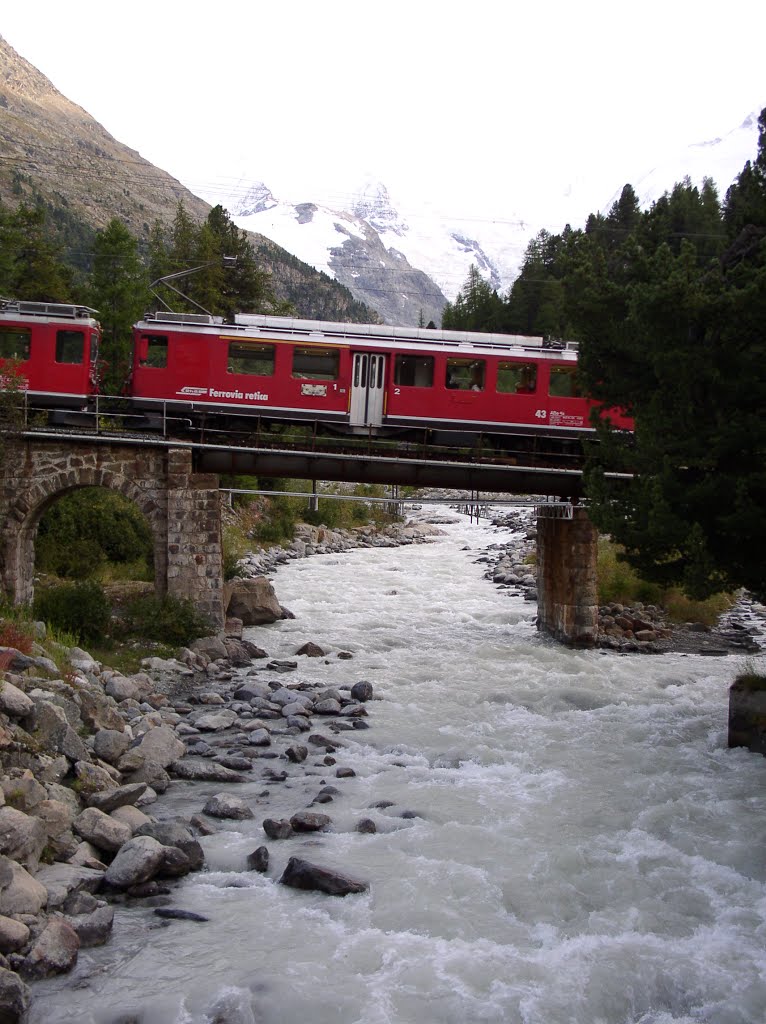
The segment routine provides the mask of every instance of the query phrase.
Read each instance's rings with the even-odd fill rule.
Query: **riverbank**
[[[221,820],[244,820],[266,807],[275,786],[294,791],[294,807],[288,817],[264,817],[263,836],[274,842],[325,830],[333,824],[325,806],[354,771],[343,763],[344,733],[368,729],[366,705],[374,695],[368,680],[337,688],[309,680],[311,659],[351,660],[350,651],[328,655],[314,642],[303,643],[293,659],[270,660],[267,652],[242,637],[242,621],[230,620],[224,635],[199,640],[172,659],[148,658],[139,672],[126,676],[100,663],[80,648],[55,651],[62,672],[46,648],[44,626],[36,624],[38,640],[29,656],[9,647],[0,649],[4,675],[0,697],[0,1015],[7,1021],[25,1021],[31,998],[29,983],[74,969],[80,950],[107,943],[112,933],[115,905],[150,905],[164,921],[198,919],[171,903],[177,881],[206,864],[199,838],[214,833]],[[250,572],[309,554],[423,543],[439,532],[430,526],[399,526],[385,530],[326,531],[309,526],[287,552],[269,552]],[[365,890],[365,883],[301,858],[290,858],[278,875],[283,884],[337,895]],[[224,786],[184,821],[165,819],[161,795],[178,782]],[[263,783],[258,811],[226,791],[254,778]],[[270,617],[257,621],[276,621],[281,610],[272,589],[261,579],[258,591],[266,594]],[[257,871],[269,870],[268,847],[252,849],[248,866]],[[359,821],[359,832],[374,832],[375,824],[368,817]]]

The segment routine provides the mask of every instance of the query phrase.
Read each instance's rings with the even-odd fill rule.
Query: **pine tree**
[[[129,368],[133,323],[143,315],[149,302],[146,272],[138,256],[137,242],[121,220],[114,218],[104,231],[97,233],[94,245],[94,264],[90,296],[90,303],[98,309],[102,326],[102,352],[106,368],[102,386],[107,393],[117,393],[125,379]]]

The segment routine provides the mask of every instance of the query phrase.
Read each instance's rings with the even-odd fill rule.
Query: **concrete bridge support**
[[[63,495],[79,487],[101,486],[116,490],[139,506],[150,527],[154,544],[155,587],[157,594],[189,599],[218,628],[224,624],[220,504],[217,475],[192,473],[191,450],[128,446],[36,441],[5,441],[0,477],[0,581],[3,591],[19,604],[33,600],[34,543],[39,521],[46,509]]]
[[[598,626],[598,608],[596,567],[598,534],[583,507],[563,505],[540,506],[537,517],[538,601],[538,628],[559,640],[572,646],[589,647],[595,644]]]

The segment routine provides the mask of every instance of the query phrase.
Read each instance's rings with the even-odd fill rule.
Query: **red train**
[[[258,423],[308,421],[334,432],[386,435],[429,430],[437,443],[468,434],[494,437],[502,448],[511,439],[557,439],[560,444],[594,432],[589,420],[592,403],[577,389],[577,349],[571,342],[548,347],[543,338],[324,322],[257,315],[238,315],[232,324],[204,314],[154,313],[134,326],[133,365],[126,393],[146,425],[157,425],[171,417],[233,429]],[[4,360],[16,359],[32,405],[86,408],[97,393],[99,330],[95,311],[85,307],[0,300],[0,369]],[[616,413],[611,416],[614,425],[630,430],[632,421]]]

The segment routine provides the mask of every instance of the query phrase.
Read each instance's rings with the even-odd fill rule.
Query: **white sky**
[[[375,4],[361,0],[217,0],[138,0],[111,4],[106,0],[5,0],[0,11],[0,34],[24,57],[120,140],[198,192],[238,195],[250,180],[264,180],[280,198],[340,203],[367,171],[387,183],[405,217],[436,215],[535,220],[544,217],[547,204],[573,187],[583,194],[583,217],[667,151],[726,133],[766,103],[764,64],[766,4],[755,1],[669,0],[629,4],[614,0],[390,0]]]

